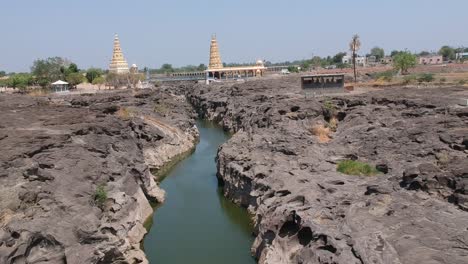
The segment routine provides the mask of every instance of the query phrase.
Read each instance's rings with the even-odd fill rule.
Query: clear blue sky
[[[119,34],[124,54],[129,64],[135,63],[142,67],[159,67],[164,63],[170,63],[176,66],[191,64],[208,63],[210,37],[213,32],[217,34],[223,62],[252,62],[259,58],[274,61],[280,61],[309,58],[313,55],[332,55],[340,51],[347,51],[350,38],[355,33],[360,34],[363,45],[361,53],[366,53],[375,45],[381,46],[388,52],[393,49],[408,49],[412,51],[435,50],[446,43],[455,46],[468,46],[468,31],[467,0],[276,0],[145,0],[82,0],[78,1],[52,0],[2,0],[0,20],[1,29],[0,46],[0,70],[13,71],[28,71],[34,59],[55,56],[66,57],[77,63],[81,69],[93,66],[106,68],[111,57],[114,32]]]

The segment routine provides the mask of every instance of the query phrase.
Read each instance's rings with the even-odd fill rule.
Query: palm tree
[[[354,77],[356,83],[357,81],[356,62],[357,53],[361,46],[361,41],[360,43],[359,35],[355,34],[352,38],[352,40],[349,45],[350,46],[350,50],[352,53],[352,57],[354,72]]]

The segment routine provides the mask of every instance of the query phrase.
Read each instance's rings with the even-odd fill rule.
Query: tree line
[[[144,75],[139,73],[135,74],[123,74],[121,75],[113,74],[98,68],[90,68],[86,70],[79,69],[77,65],[69,60],[59,57],[52,57],[45,59],[39,59],[34,61],[29,73],[13,73],[7,74],[3,71],[0,72],[0,87],[4,86],[13,88],[24,89],[28,87],[35,87],[48,88],[54,81],[63,80],[68,82],[72,89],[74,88],[79,84],[86,82],[96,85],[100,88],[104,83],[114,87],[123,86],[135,86],[140,81],[144,79]]]
[[[107,84],[111,86],[124,85],[136,85],[137,82],[144,79],[144,75],[140,73],[135,75],[122,75],[108,74],[108,71],[97,68],[90,68],[87,70],[82,70],[74,63],[66,59],[59,57],[51,57],[46,59],[39,59],[34,61],[30,73],[12,73],[8,74],[4,71],[0,71],[0,86],[5,86],[23,89],[30,86],[39,86],[43,88],[58,80],[65,80],[73,87],[81,83],[86,82],[100,86]],[[436,52],[422,51],[418,53],[412,53],[406,50],[393,50],[387,55],[384,49],[377,46],[372,48],[369,53],[364,56],[369,57],[374,56],[377,62],[388,56],[392,58],[394,67],[404,74],[407,73],[409,68],[416,66],[417,62],[417,56],[427,56],[435,53],[442,56],[445,61],[455,61],[457,53],[468,52],[468,48],[463,47],[455,48],[448,45],[444,45]],[[354,35],[349,45],[349,49],[352,59],[352,64],[343,63],[343,57],[348,54],[342,51],[332,56],[321,57],[316,55],[309,59],[278,62],[275,63],[268,61],[264,63],[266,67],[277,66],[291,66],[289,71],[298,71],[296,66],[300,66],[301,70],[308,70],[313,67],[322,67],[351,68],[356,69],[356,59],[361,46],[359,35]],[[152,74],[165,74],[181,72],[190,72],[203,71],[207,69],[206,64],[190,65],[179,67],[174,67],[170,64],[166,63],[157,69],[151,69],[145,68],[144,72],[148,71]],[[232,67],[252,65],[256,63],[222,63],[226,67]]]

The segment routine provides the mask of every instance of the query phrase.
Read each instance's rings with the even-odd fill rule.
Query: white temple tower
[[[116,33],[114,40],[113,53],[111,62],[109,66],[109,72],[118,74],[122,74],[129,73],[129,68],[127,63],[123,55],[121,48],[119,39],[117,34]]]

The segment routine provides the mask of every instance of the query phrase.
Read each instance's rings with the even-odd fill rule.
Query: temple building
[[[129,68],[127,63],[123,55],[121,48],[119,39],[117,34],[116,33],[114,40],[113,53],[111,62],[109,66],[109,72],[118,74],[122,74],[129,73]]]
[[[222,64],[216,37],[215,35],[213,36],[212,36],[210,48],[210,57],[208,69],[219,69],[223,68],[223,64]]]
[[[138,74],[139,68],[138,70],[138,66],[136,64],[132,64],[132,66],[130,68],[130,73],[133,74]]]
[[[262,76],[266,70],[262,60],[258,60],[255,65],[248,66],[234,67],[223,67],[217,41],[215,34],[211,39],[210,52],[210,57],[208,69],[205,72],[208,78],[222,79],[247,77],[251,77]]]

